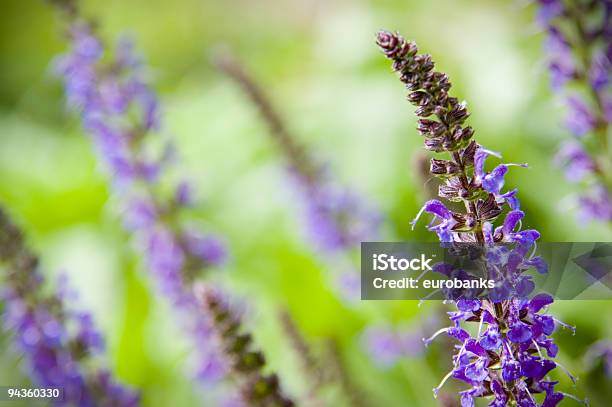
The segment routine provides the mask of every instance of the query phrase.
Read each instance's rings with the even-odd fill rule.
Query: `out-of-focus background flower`
[[[323,353],[330,341],[336,342],[346,373],[370,406],[438,406],[430,391],[450,369],[449,357],[438,358],[451,345],[443,340],[432,349],[405,347],[405,357],[382,366],[364,352],[364,329],[389,324],[427,335],[441,325],[426,322],[442,313],[439,304],[406,301],[369,303],[351,307],[337,297],[326,282],[326,266],[300,232],[299,197],[287,182],[282,160],[257,112],[237,87],[210,65],[210,54],[220,47],[230,48],[270,94],[294,133],[319,157],[329,161],[339,180],[362,193],[385,213],[383,236],[386,240],[432,240],[436,237],[418,228],[411,232],[409,223],[428,196],[427,181],[419,175],[418,163],[422,161],[421,139],[415,129],[415,120],[402,88],[374,44],[374,34],[380,27],[400,31],[433,56],[439,70],[449,73],[457,96],[468,101],[479,142],[503,154],[506,162],[529,162],[529,169],[511,169],[507,186],[519,188],[527,224],[540,230],[544,241],[612,241],[612,230],[605,224],[578,224],[569,198],[576,191],[551,160],[560,141],[570,136],[562,126],[564,109],[551,93],[541,51],[543,36],[534,23],[534,8],[527,2],[475,0],[387,1],[305,0],[215,1],[211,0],[84,1],[83,12],[97,20],[104,39],[110,43],[126,31],[132,36],[149,63],[162,102],[165,132],[175,138],[181,160],[178,168],[197,188],[197,205],[192,221],[224,235],[231,254],[222,276],[248,304],[246,321],[290,394],[304,392],[305,384],[289,340],[283,335],[278,312],[287,309],[316,352]],[[111,366],[120,378],[142,390],[145,406],[201,405],[201,392],[189,378],[187,344],[164,302],[159,299],[120,225],[105,177],[77,120],[65,110],[60,81],[52,72],[52,60],[67,48],[61,22],[45,1],[3,0],[0,10],[0,201],[23,226],[33,247],[41,254],[51,278],[66,272],[79,295],[78,304],[90,308],[107,339]],[[612,336],[612,303],[559,300],[552,309],[560,319],[578,327],[576,335],[559,330],[560,363],[581,378],[575,389],[562,373],[555,373],[563,390],[604,406],[611,399],[609,382],[598,362],[583,358],[592,343]],[[0,343],[0,385],[28,383],[4,332]],[[331,405],[343,405],[340,397],[330,396]]]

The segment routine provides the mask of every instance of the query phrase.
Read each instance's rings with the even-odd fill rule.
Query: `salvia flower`
[[[465,103],[450,95],[451,84],[446,74],[435,71],[431,55],[419,54],[416,45],[397,34],[382,31],[377,34],[377,43],[409,91],[408,100],[417,107],[418,131],[424,138],[426,150],[445,154],[446,158],[432,158],[430,173],[440,179],[439,197],[447,202],[433,198],[423,206],[413,223],[413,226],[424,212],[433,215],[428,227],[443,242],[454,242],[453,247],[458,244],[478,245],[486,250],[487,266],[502,274],[494,275],[497,286],[485,297],[476,297],[468,293],[451,293],[458,310],[449,313],[452,325],[437,332],[426,343],[443,332],[458,342],[452,362],[453,368],[434,391],[435,396],[447,379],[452,377],[468,384],[469,388],[459,394],[462,407],[474,407],[476,398],[484,397],[490,400],[490,406],[555,406],[565,395],[554,390],[555,382],[548,380],[547,374],[559,365],[554,359],[559,350],[550,336],[560,322],[544,312],[553,301],[553,297],[542,293],[529,298],[534,287],[524,272],[531,267],[546,273],[546,266],[541,258],[532,256],[532,249],[540,234],[534,230],[521,228],[522,213],[515,191],[503,192],[504,178],[510,164],[502,164],[487,172],[484,164],[488,157],[501,155],[480,146],[473,138],[474,130],[465,123],[469,114]],[[452,277],[462,273],[440,262],[434,270]],[[479,325],[476,335],[472,335],[463,326],[470,321]],[[545,393],[544,401],[539,405],[532,396],[536,393]],[[451,209],[451,203],[461,203],[462,210]]]
[[[175,148],[156,134],[161,124],[157,98],[147,83],[143,65],[130,40],[120,40],[110,61],[104,58],[105,48],[88,23],[75,19],[69,28],[71,51],[58,60],[57,71],[63,76],[66,96],[69,106],[79,111],[83,125],[97,147],[98,154],[108,172],[121,207],[124,227],[134,235],[136,245],[143,254],[147,266],[156,279],[160,290],[172,303],[182,318],[199,353],[197,366],[198,376],[204,380],[216,380],[223,376],[224,369],[215,351],[206,347],[210,328],[200,314],[199,306],[190,286],[200,272],[223,261],[225,251],[217,238],[189,227],[179,220],[180,211],[190,204],[190,187],[184,182],[176,183],[169,194],[164,194],[160,184],[175,156]]]
[[[264,374],[265,360],[263,353],[253,349],[251,334],[241,333],[241,323],[239,318],[231,308],[226,295],[220,289],[198,284],[195,289],[200,303],[212,327],[214,338],[223,352],[226,364],[235,373],[234,377],[238,380],[241,391],[241,397],[234,401],[240,405],[246,405],[256,407],[283,407],[294,406],[293,402],[282,393],[278,377],[274,374]]]
[[[235,81],[245,92],[253,104],[257,107],[270,130],[270,135],[282,153],[288,166],[288,173],[298,192],[305,216],[305,227],[310,241],[317,250],[329,257],[344,257],[346,253],[359,248],[361,242],[376,239],[381,221],[381,215],[359,195],[335,181],[328,167],[315,160],[310,153],[288,129],[281,117],[272,105],[264,91],[248,74],[244,68],[230,55],[226,53],[218,56],[215,61],[220,70]],[[355,296],[355,271],[340,272],[339,283],[350,298]]]
[[[96,330],[91,314],[67,307],[61,290],[52,291],[46,286],[37,257],[26,245],[22,233],[0,207],[0,267],[4,272],[2,276],[3,286],[0,296],[4,304],[2,324],[12,335],[16,351],[24,356],[25,367],[36,385],[43,387],[57,387],[62,389],[64,398],[53,402],[59,406],[84,406],[129,407],[139,405],[139,395],[116,381],[107,369],[93,367],[94,360],[100,357],[104,347],[102,335]]]
[[[612,159],[609,148],[612,96],[611,78],[612,70],[612,0],[591,1],[583,0],[538,0],[538,22],[545,31],[547,36],[544,47],[550,72],[551,84],[554,91],[559,92],[566,101],[568,113],[565,122],[566,127],[575,137],[575,141],[563,145],[559,153],[561,165],[565,166],[567,178],[572,182],[581,181],[585,190],[576,200],[579,212],[579,219],[583,222],[591,220],[612,221],[612,211],[611,194],[612,180],[610,176]]]
[[[220,328],[238,328],[238,320],[228,324],[219,320],[221,310],[215,310],[211,303],[203,309],[211,314],[202,313],[202,307],[193,290],[193,283],[201,272],[223,262],[226,256],[224,246],[218,238],[181,221],[180,211],[193,204],[191,186],[185,182],[176,182],[170,190],[171,194],[165,194],[160,184],[176,154],[174,146],[155,136],[161,126],[157,99],[145,80],[143,66],[131,43],[123,41],[117,46],[111,61],[102,60],[103,47],[89,25],[75,20],[71,28],[72,52],[60,60],[58,65],[64,79],[68,100],[80,110],[83,124],[97,145],[100,157],[111,174],[114,187],[123,209],[124,227],[134,235],[136,243],[143,254],[149,269],[156,279],[160,290],[171,302],[190,335],[195,351],[196,377],[206,383],[214,383],[221,379],[254,380],[259,378],[233,365],[233,357],[239,349],[225,346],[214,339]],[[248,404],[256,406],[263,383],[255,381],[250,383],[255,402]],[[242,335],[235,338],[237,347],[248,336]],[[157,151],[153,148],[156,142],[162,146]],[[273,375],[264,380],[275,380]],[[247,353],[247,359],[255,354]],[[75,88],[76,96],[72,97]]]

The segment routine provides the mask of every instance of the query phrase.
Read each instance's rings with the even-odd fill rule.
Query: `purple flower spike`
[[[392,60],[393,67],[408,90],[408,100],[417,107],[416,114],[420,117],[417,129],[426,139],[425,148],[436,153],[446,153],[444,159],[432,158],[430,174],[443,180],[437,195],[459,205],[449,206],[443,201],[435,199],[426,202],[413,221],[413,227],[424,211],[435,216],[427,229],[437,233],[440,241],[458,243],[470,243],[469,247],[476,245],[495,273],[503,273],[496,287],[477,299],[453,296],[458,311],[450,312],[451,326],[438,330],[426,343],[443,333],[459,341],[453,360],[453,369],[434,390],[434,397],[449,377],[468,383],[470,388],[459,393],[461,407],[473,407],[477,397],[493,398],[488,406],[505,407],[511,399],[520,407],[540,407],[558,402],[559,394],[554,392],[554,383],[542,379],[558,365],[553,360],[535,356],[545,349],[550,359],[556,357],[558,348],[550,337],[558,321],[542,312],[552,301],[552,297],[539,293],[529,300],[534,287],[533,279],[523,272],[535,268],[540,272],[548,271],[545,262],[531,253],[541,233],[532,229],[521,229],[525,213],[521,211],[516,190],[502,191],[509,164],[501,164],[488,173],[485,168],[486,157],[500,155],[485,149],[472,139],[473,131],[465,122],[469,115],[465,105],[449,94],[451,84],[447,75],[435,71],[431,55],[419,54],[415,43],[407,41],[398,34],[382,31],[377,35],[377,43],[386,57]],[[450,278],[462,276],[461,270],[455,270],[452,265],[442,262],[433,266],[433,270]],[[559,16],[559,2],[546,2],[547,9],[543,20],[552,21]],[[477,337],[473,339],[463,324],[479,323]],[[546,392],[545,404],[537,404],[531,394]],[[497,219],[508,209],[502,223]]]
[[[215,55],[213,62],[217,68],[240,87],[257,110],[269,129],[269,136],[281,153],[286,163],[287,174],[294,188],[299,195],[297,200],[302,204],[304,230],[308,241],[317,252],[323,256],[325,261],[332,265],[331,270],[336,270],[337,263],[350,264],[353,275],[357,267],[351,258],[353,252],[359,249],[361,242],[376,240],[379,236],[379,230],[382,219],[381,215],[374,205],[352,190],[341,185],[336,179],[325,162],[320,162],[289,128],[264,90],[232,54],[228,51]],[[355,297],[345,293],[351,290],[340,290],[340,296],[350,300]],[[335,276],[334,280],[356,281],[344,275]],[[347,274],[345,269],[338,273]]]
[[[106,369],[94,367],[104,348],[103,338],[96,328],[92,316],[88,313],[68,308],[62,292],[66,292],[66,286],[56,291],[49,290],[40,271],[37,258],[26,245],[22,233],[0,207],[0,262],[7,274],[3,278],[3,289],[0,297],[4,305],[2,323],[5,329],[12,332],[16,350],[23,355],[23,362],[34,383],[41,387],[62,387],[64,398],[54,403],[58,406],[103,406],[134,407],[139,405],[139,396],[131,390],[118,383]]]
[[[611,1],[582,2],[570,0],[539,0],[538,22],[548,35],[544,47],[548,62],[553,90],[562,94],[567,106],[566,127],[577,139],[564,143],[555,160],[564,167],[566,178],[572,182],[581,182],[583,190],[577,198],[580,223],[597,221],[612,222],[612,209],[610,192],[606,186],[610,182],[607,177],[609,157],[608,138],[610,124],[612,120],[610,94],[610,83],[612,64],[612,32],[609,24],[612,7]],[[572,90],[580,87],[580,96]],[[598,191],[597,197],[593,197],[593,191]]]
[[[249,349],[250,335],[238,333],[240,323],[221,302],[222,295],[214,290],[198,296],[192,287],[198,274],[223,261],[226,256],[225,247],[211,234],[186,226],[180,212],[192,203],[192,191],[190,185],[184,182],[171,184],[169,190],[160,185],[166,181],[170,163],[176,162],[175,147],[165,142],[157,151],[147,144],[160,128],[159,106],[155,95],[146,82],[141,57],[135,54],[133,44],[128,41],[120,41],[112,58],[102,59],[103,50],[89,23],[77,21],[76,11],[73,9],[72,51],[60,60],[58,66],[63,77],[69,104],[79,110],[84,128],[89,132],[98,148],[101,161],[105,164],[111,177],[115,193],[124,209],[123,221],[143,255],[146,265],[158,284],[160,292],[169,300],[193,344],[193,360],[197,378],[203,381],[216,382],[231,374],[242,390],[240,397],[245,405],[260,405],[292,406],[292,402],[281,394],[279,381],[275,375],[262,375],[264,360],[262,355]],[[99,340],[91,331],[88,319],[82,319],[80,334],[83,341],[93,346]],[[107,385],[99,385],[98,390],[107,390],[111,394],[116,391]],[[112,402],[81,405],[124,405]]]
[[[201,307],[192,286],[198,275],[223,261],[226,256],[224,248],[220,241],[209,234],[186,226],[181,211],[191,203],[192,188],[184,182],[171,184],[169,189],[160,185],[173,178],[167,176],[170,164],[175,162],[175,149],[171,144],[147,142],[155,137],[160,125],[159,108],[156,96],[147,83],[141,58],[134,53],[133,44],[124,41],[118,44],[112,57],[102,59],[101,43],[93,32],[92,25],[74,20],[73,24],[70,53],[62,57],[58,65],[62,74],[69,103],[79,111],[84,126],[98,147],[100,158],[110,174],[115,194],[125,210],[123,214],[124,225],[130,232],[161,292],[170,302],[193,345],[193,359],[198,379],[217,381],[231,373],[237,381],[245,382],[242,398],[252,404],[262,389],[270,393],[270,398],[257,399],[262,403],[270,402],[279,406],[293,405],[290,401],[276,397],[280,393],[278,381],[275,376],[263,376],[257,372],[263,367],[263,358],[241,347],[244,337],[222,338],[234,342],[215,341],[215,329],[230,322],[222,319],[226,310],[215,308],[209,301],[206,307]],[[237,350],[245,351],[237,366],[234,358]],[[231,327],[235,336],[236,321],[232,321]],[[95,337],[86,335],[87,340],[93,341]],[[153,146],[162,144],[156,151]]]

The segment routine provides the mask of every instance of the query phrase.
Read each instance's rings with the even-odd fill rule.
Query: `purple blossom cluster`
[[[94,141],[101,159],[110,173],[115,191],[121,202],[124,227],[134,235],[136,244],[143,254],[148,268],[156,279],[160,290],[172,303],[184,322],[199,355],[197,367],[199,377],[207,382],[222,378],[225,370],[213,349],[206,347],[211,330],[202,315],[190,286],[200,271],[223,261],[225,254],[223,245],[213,236],[201,233],[179,222],[179,211],[191,203],[191,187],[183,182],[177,183],[169,196],[162,193],[161,181],[175,155],[173,146],[166,142],[156,152],[153,147],[156,140],[154,136],[160,123],[158,101],[144,79],[144,68],[131,43],[125,40],[120,41],[111,60],[103,59],[104,47],[87,22],[75,21],[70,28],[71,52],[59,59],[57,69],[64,79],[65,91],[69,106],[80,111],[83,125]]]
[[[139,395],[116,381],[106,369],[94,366],[95,358],[100,356],[104,347],[102,335],[95,328],[92,317],[89,313],[73,310],[67,307],[61,290],[49,290],[46,286],[37,258],[26,245],[21,232],[4,211],[0,208],[0,265],[4,272],[2,277],[3,287],[0,296],[4,304],[2,323],[5,329],[13,334],[14,347],[24,358],[28,372],[37,386],[46,387],[56,387],[62,389],[64,395],[58,400],[54,400],[54,406],[81,406],[130,407],[139,405]]]
[[[527,298],[534,288],[522,271],[530,267],[545,273],[546,267],[541,258],[531,256],[531,249],[541,234],[534,229],[522,229],[521,221],[524,216],[517,198],[517,190],[503,191],[505,175],[512,164],[501,164],[490,171],[485,170],[485,161],[488,157],[501,155],[481,147],[473,138],[474,130],[464,124],[469,115],[465,104],[449,94],[451,84],[446,74],[434,70],[434,64],[430,55],[418,53],[417,45],[396,34],[380,31],[376,42],[387,58],[393,61],[393,70],[397,72],[409,92],[408,100],[417,107],[418,130],[425,140],[425,149],[437,153],[446,153],[448,159],[431,158],[430,174],[441,180],[438,193],[451,207],[437,199],[430,200],[423,207],[413,222],[413,226],[424,212],[432,214],[434,219],[427,226],[447,245],[451,242],[481,245],[487,254],[488,264],[494,268],[502,265],[507,273],[495,279],[498,283],[489,296],[478,298],[466,295],[454,298],[458,310],[449,313],[453,325],[438,331],[427,343],[442,332],[459,341],[453,360],[453,368],[434,391],[435,396],[448,378],[453,377],[466,383],[471,387],[460,393],[461,407],[474,407],[476,397],[484,397],[490,400],[490,406],[500,407],[508,405],[554,407],[567,395],[555,391],[556,382],[548,379],[548,373],[560,365],[554,359],[559,351],[550,336],[560,322],[543,312],[553,301],[553,297],[543,293]],[[478,323],[478,331],[474,336],[465,329],[465,323]],[[535,393],[544,393],[543,401],[536,402]],[[504,213],[502,224],[494,225]]]
[[[557,157],[557,162],[565,168],[568,181],[584,183],[585,190],[577,200],[581,222],[586,222],[590,220],[612,221],[612,201],[611,194],[612,180],[609,176],[612,172],[609,145],[609,130],[612,119],[612,1],[606,0],[593,1],[587,0],[537,0],[539,7],[537,17],[538,23],[546,31],[545,52],[547,56],[552,88],[566,99],[568,113],[565,123],[575,138],[563,143]]]

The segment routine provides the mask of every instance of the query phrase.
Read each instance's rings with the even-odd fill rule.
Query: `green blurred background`
[[[174,136],[181,157],[180,170],[196,185],[199,202],[193,219],[224,235],[232,253],[222,276],[249,305],[247,326],[255,328],[256,339],[291,394],[302,394],[307,387],[287,338],[280,334],[278,310],[287,309],[317,353],[331,339],[339,344],[342,362],[369,406],[438,406],[430,391],[450,368],[450,360],[440,360],[445,341],[421,357],[407,357],[389,369],[379,369],[362,350],[360,335],[366,326],[418,324],[440,308],[430,303],[419,308],[415,302],[374,302],[350,308],[335,296],[325,281],[325,262],[318,258],[300,231],[299,203],[284,178],[283,161],[268,136],[265,125],[237,87],[210,66],[210,51],[221,45],[232,49],[269,92],[296,134],[319,156],[329,160],[339,180],[364,194],[386,214],[384,238],[391,240],[432,240],[432,235],[419,228],[412,232],[408,224],[428,197],[424,179],[415,171],[422,149],[411,107],[405,100],[404,90],[374,45],[374,33],[381,28],[398,30],[434,56],[438,69],[449,73],[457,96],[468,101],[479,143],[502,153],[507,162],[529,162],[529,170],[511,169],[507,186],[519,186],[527,224],[540,230],[545,241],[612,241],[612,232],[607,225],[578,225],[568,196],[576,191],[550,161],[559,142],[570,135],[562,128],[563,106],[551,93],[540,50],[543,37],[533,23],[534,8],[522,1],[460,0],[402,1],[282,0],[84,1],[85,14],[98,20],[103,38],[111,42],[124,32],[130,33],[150,64],[163,105],[165,131]],[[33,246],[41,254],[50,277],[65,271],[80,294],[79,305],[91,309],[107,339],[109,363],[123,380],[143,390],[145,406],[204,405],[202,392],[189,381],[187,344],[163,300],[159,299],[118,221],[106,180],[76,119],[66,111],[59,81],[51,71],[51,61],[66,48],[58,15],[41,0],[1,0],[0,15],[0,200],[25,229]],[[592,399],[592,405],[610,405],[609,384],[599,370],[586,367],[582,357],[591,343],[611,335],[612,303],[561,300],[552,309],[561,320],[579,327],[575,336],[564,330],[555,334],[561,349],[559,362],[581,378],[575,389],[563,374],[556,374],[564,391]],[[28,382],[15,372],[20,356],[12,354],[5,334],[0,351],[0,385]],[[327,405],[348,405],[345,398],[331,394]]]

